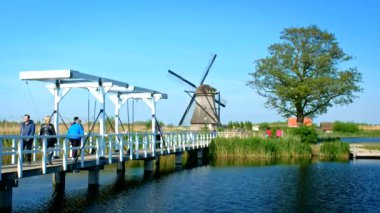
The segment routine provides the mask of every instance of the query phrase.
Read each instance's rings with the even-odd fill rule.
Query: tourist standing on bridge
[[[41,126],[40,131],[40,135],[56,135],[56,132],[54,127],[51,123],[50,124],[51,120],[50,116],[45,116],[44,121],[44,122]],[[57,138],[48,138],[47,141],[47,148],[53,148],[55,145],[57,141]],[[52,163],[53,151],[54,150],[50,149],[48,157],[48,162],[51,166]]]
[[[68,138],[70,140],[72,147],[72,148],[80,146],[81,140],[81,135],[85,134],[84,133],[84,131],[80,123],[80,121],[78,117],[74,117],[74,121],[67,132]],[[77,150],[75,149],[73,150],[72,151],[72,157],[75,158],[77,157]]]
[[[24,122],[21,123],[20,130],[20,135],[23,136],[34,136],[35,132],[35,125],[33,121],[34,120],[30,120],[30,116],[29,114],[25,114],[24,117]],[[27,138],[23,139],[23,148],[24,150],[26,146],[27,151],[32,149],[33,140],[35,139],[31,138]],[[26,159],[28,163],[31,163],[31,153],[27,154],[26,155]]]

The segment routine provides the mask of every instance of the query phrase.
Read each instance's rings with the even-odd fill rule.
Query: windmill
[[[197,86],[176,73],[170,70],[168,70],[169,73],[184,82],[196,91],[185,91],[191,98],[189,103],[179,123],[180,127],[183,124],[190,110],[194,107],[194,110],[190,121],[191,129],[198,130],[206,126],[210,129],[214,129],[215,127],[220,125],[220,108],[225,107],[225,103],[221,103],[220,94],[216,89],[211,86],[203,83],[205,80],[215,60],[217,55],[214,54],[209,64],[206,68],[205,72],[201,79],[200,84]]]

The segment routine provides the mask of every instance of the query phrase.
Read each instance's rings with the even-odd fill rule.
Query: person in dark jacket
[[[44,121],[44,122],[41,126],[40,131],[40,135],[56,135],[56,132],[54,127],[51,123],[50,124],[51,120],[50,116],[45,116]],[[57,139],[55,138],[48,138],[47,141],[47,148],[53,148],[55,145],[57,141]],[[50,165],[52,164],[53,150],[50,150],[48,156],[48,162]]]
[[[20,130],[20,135],[23,136],[34,136],[35,132],[35,125],[33,121],[34,120],[30,120],[30,116],[29,114],[25,114],[24,117],[24,122],[21,123]],[[31,150],[34,138],[26,138],[24,139],[23,140],[23,150],[26,147],[27,150]],[[27,154],[26,157],[27,162],[30,163],[31,161],[31,154]]]
[[[78,117],[74,117],[74,121],[70,127],[67,133],[68,136],[67,137],[70,141],[72,145],[73,148],[76,147],[80,146],[81,140],[81,136],[79,136],[84,134],[84,131],[81,125],[78,120],[80,119]],[[77,157],[77,150],[72,150],[72,157],[75,158]]]

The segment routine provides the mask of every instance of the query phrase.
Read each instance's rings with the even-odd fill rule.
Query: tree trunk
[[[297,113],[297,122],[298,126],[302,126],[304,123],[304,115],[301,113]]]
[[[302,126],[304,123],[304,116],[305,118],[303,111],[303,107],[302,109],[301,104],[296,104],[296,112],[297,116],[296,116],[297,118],[297,122],[298,126]]]

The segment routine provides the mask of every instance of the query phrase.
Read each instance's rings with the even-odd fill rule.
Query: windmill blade
[[[168,70],[169,73],[174,76],[186,83],[191,86],[191,87],[196,88],[196,85],[195,85],[181,76],[170,70]]]
[[[216,100],[214,101],[220,105],[220,106],[225,107],[226,105],[226,103],[225,103],[221,100],[222,101]]]
[[[218,55],[214,54],[207,68],[206,69],[206,70],[201,80],[200,85],[202,85],[204,83],[205,79],[207,76],[211,67],[213,64],[217,56]]]
[[[189,111],[195,100],[196,95],[195,92],[192,96],[190,101],[181,119],[179,123],[179,127],[180,126],[182,125],[184,121],[186,116],[187,116],[187,114]]]
[[[215,95],[215,101],[219,106],[226,107],[227,101],[224,99],[220,97],[220,92],[217,92]]]
[[[221,97],[220,101],[224,106],[224,108],[226,104],[227,106],[228,101],[226,99],[222,98]]]

